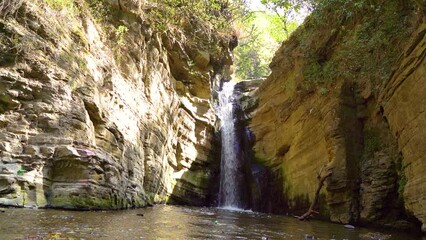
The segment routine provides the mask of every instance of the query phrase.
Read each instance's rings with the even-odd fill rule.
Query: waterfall
[[[238,157],[239,147],[236,131],[236,127],[235,125],[236,121],[234,111],[236,102],[233,96],[235,83],[231,81],[227,82],[224,82],[222,89],[219,93],[218,97],[219,103],[217,114],[221,123],[221,160],[220,179],[219,206],[225,208],[236,208],[238,209],[243,207],[243,196],[241,184],[244,184],[240,181],[241,171],[242,167]]]

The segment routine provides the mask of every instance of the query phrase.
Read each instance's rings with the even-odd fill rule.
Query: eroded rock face
[[[116,26],[106,22],[99,24],[94,21],[83,3],[80,7],[87,13],[77,16],[64,10],[60,12],[53,10],[46,3],[26,1],[19,11],[25,14],[0,20],[1,48],[3,52],[0,62],[0,204],[16,206],[46,206],[66,208],[120,208],[144,206],[148,202],[170,202],[200,205],[207,204],[211,194],[210,186],[218,170],[219,158],[215,157],[216,146],[214,125],[215,120],[210,93],[229,66],[220,64],[222,58],[230,58],[227,45],[218,39],[210,44],[219,46],[223,53],[212,51],[206,46],[192,54],[186,52],[184,44],[171,35],[161,35],[127,5],[133,3],[124,1],[120,7],[116,6],[120,18],[110,20],[127,27],[120,41],[108,34],[109,29]],[[195,61],[196,66],[191,66],[190,61]],[[51,18],[46,12],[56,16]]]
[[[406,208],[418,218],[423,224],[422,230],[426,233],[426,178],[425,157],[426,149],[424,145],[426,134],[425,126],[426,120],[426,101],[424,97],[426,93],[426,86],[424,83],[426,71],[426,24],[423,23],[414,35],[412,41],[404,54],[403,60],[392,76],[383,93],[382,98],[384,114],[388,120],[390,129],[398,142],[398,148],[401,152],[403,157],[402,166],[404,177],[399,183],[402,188],[404,201]]]
[[[405,28],[408,32],[405,38],[398,40],[399,46],[393,55],[381,60],[390,62],[395,70],[389,77],[380,82],[376,78],[386,76],[386,70],[381,69],[380,76],[372,70],[364,68],[370,64],[358,59],[345,44],[354,43],[353,38],[368,20],[369,16],[359,16],[357,24],[343,22],[332,27],[311,25],[312,19],[278,50],[271,65],[272,73],[256,92],[254,97],[258,99],[258,106],[253,112],[249,126],[255,137],[253,149],[255,164],[267,170],[258,170],[261,189],[267,189],[262,195],[266,197],[260,205],[260,210],[297,215],[303,213],[308,209],[318,185],[317,174],[321,169],[332,170],[332,175],[327,180],[325,186],[320,193],[319,211],[334,222],[347,223],[370,224],[407,229],[419,229],[418,221],[425,222],[425,205],[424,201],[426,181],[424,176],[422,139],[426,120],[424,116],[424,76],[426,67],[425,60],[424,26],[420,10],[412,3],[385,6],[397,7],[410,19]],[[337,61],[339,65],[331,65],[338,58],[351,59],[346,72],[340,72],[335,75],[327,71],[336,71],[347,65],[344,61]],[[311,79],[322,67],[321,77],[333,75],[333,79]],[[369,48],[365,41],[362,48]],[[270,185],[279,186],[271,189]]]

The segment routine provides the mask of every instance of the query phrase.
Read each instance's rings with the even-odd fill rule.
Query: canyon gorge
[[[386,1],[374,0],[361,6],[355,4],[349,14],[343,10],[332,11],[326,6],[310,16],[278,49],[270,65],[272,72],[266,79],[247,80],[233,83],[233,53],[238,41],[233,33],[216,31],[203,21],[193,17],[182,17],[179,27],[156,23],[162,10],[155,1],[111,0],[72,1],[72,6],[58,6],[46,1],[13,0],[0,6],[0,205],[16,207],[81,209],[86,210],[137,208],[161,203],[196,206],[230,206],[262,212],[300,216],[307,211],[315,197],[320,172],[331,172],[318,195],[318,218],[338,223],[426,232],[426,129],[426,60],[426,2],[398,0]],[[233,193],[221,180],[226,174],[231,175],[239,194],[230,198],[222,198]],[[230,155],[236,163],[225,175],[223,158]],[[225,114],[221,112],[226,104],[231,109]]]

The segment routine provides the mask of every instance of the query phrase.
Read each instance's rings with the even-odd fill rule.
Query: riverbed
[[[257,239],[261,240],[282,239],[333,239],[340,240],[344,239],[353,240],[362,239],[419,240],[423,237],[396,232],[360,228],[348,229],[341,225],[318,221],[301,222],[291,217],[258,213],[247,211],[232,211],[214,208],[203,208],[157,205],[151,208],[116,211],[72,211],[45,209],[5,209],[4,213],[0,213],[0,239],[5,240],[14,239],[135,239]]]

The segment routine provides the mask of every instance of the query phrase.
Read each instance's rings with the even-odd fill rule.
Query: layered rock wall
[[[211,182],[218,170],[219,159],[212,157],[217,149],[214,126],[215,120],[210,93],[232,62],[226,40],[196,32],[158,32],[145,13],[150,5],[143,1],[114,1],[95,6],[95,11],[84,1],[76,1],[71,5],[53,5],[48,1],[10,1],[18,4],[14,12],[8,12],[3,8],[0,31],[0,204],[15,206],[43,206],[71,208],[120,208],[144,206],[149,202],[170,202],[200,205],[207,204],[211,194],[210,188]],[[194,39],[206,39],[207,44],[191,45]],[[185,41],[181,37],[185,34],[195,38]],[[189,31],[195,27],[188,23]],[[102,10],[107,10],[108,14],[102,15]]]
[[[417,217],[423,224],[422,230],[426,233],[426,186],[425,151],[424,142],[426,135],[425,129],[426,117],[425,111],[426,107],[425,97],[426,91],[426,87],[424,83],[426,71],[426,25],[423,20],[423,23],[414,34],[414,37],[404,54],[401,63],[392,75],[391,79],[385,88],[381,96],[382,98],[384,115],[389,123],[389,127],[398,144],[398,148],[402,154],[402,169],[404,176],[403,182],[399,184],[404,184],[403,192],[403,196],[405,207]]]
[[[425,8],[408,1],[391,1],[378,7],[379,1],[373,1],[371,6],[355,6],[346,6],[351,15],[346,17],[337,10],[331,14],[326,8],[324,14],[333,21],[321,21],[321,14],[311,16],[277,52],[271,65],[272,73],[256,92],[258,107],[253,111],[249,126],[255,137],[253,150],[255,163],[267,169],[260,176],[269,181],[262,188],[271,190],[261,195],[268,196],[260,206],[261,210],[299,215],[308,209],[318,185],[317,174],[322,169],[333,171],[320,194],[320,214],[335,222],[364,224],[419,229],[418,220],[424,223],[424,202],[425,187],[422,141],[425,137],[422,129],[426,124],[423,108],[425,57],[424,45],[425,33],[422,13]]]

